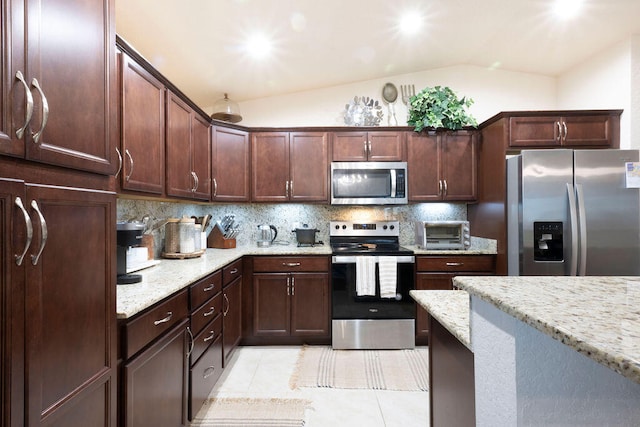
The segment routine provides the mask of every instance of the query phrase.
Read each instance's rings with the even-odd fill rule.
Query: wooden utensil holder
[[[212,248],[227,249],[236,248],[236,239],[234,238],[229,239],[225,238],[220,229],[215,225],[207,238],[207,247]]]

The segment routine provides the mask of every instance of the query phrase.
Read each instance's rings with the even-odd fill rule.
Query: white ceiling
[[[116,31],[171,81],[205,110],[226,92],[236,101],[241,101],[456,65],[472,65],[553,76],[560,74],[615,43],[640,34],[640,0],[584,0],[584,9],[572,19],[558,20],[551,12],[552,0],[192,0],[116,0]],[[246,37],[257,31],[272,38],[274,45],[271,57],[258,60],[250,58],[241,48]],[[398,33],[398,18],[406,10],[418,11],[425,19],[421,30],[411,38]]]

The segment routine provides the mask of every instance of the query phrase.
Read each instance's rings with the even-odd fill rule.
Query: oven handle
[[[357,256],[353,255],[351,256],[344,255],[340,256],[332,256],[332,264],[355,264],[357,258],[361,257],[363,256]],[[411,263],[411,264],[415,263],[415,256],[409,255],[404,256],[395,256],[397,263]],[[377,264],[378,261],[378,256],[366,255],[367,257],[372,256]]]

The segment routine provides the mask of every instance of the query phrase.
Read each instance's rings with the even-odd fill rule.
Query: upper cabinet
[[[249,167],[250,157],[249,136],[248,132],[219,126],[213,126],[212,135],[212,200],[223,202],[250,202],[250,180]]]
[[[120,153],[122,160],[122,164],[119,174],[122,189],[162,195],[164,191],[165,125],[165,88],[163,84],[139,64],[127,55],[122,52],[120,64],[121,72],[120,76],[121,94],[120,104],[121,112],[121,146]]]
[[[452,131],[423,133],[407,132],[408,181],[408,196],[410,201],[419,202],[442,201],[474,201],[477,196],[477,155],[478,135],[477,131],[461,131]]]
[[[509,117],[509,138],[508,143],[509,147],[536,148],[571,147],[609,147],[614,148],[614,141],[619,141],[620,123],[620,114],[616,112],[596,114],[592,112],[582,113],[565,112],[564,114],[555,113],[535,113],[535,115],[514,115]]]
[[[3,59],[0,63],[0,153],[39,162],[104,174],[114,174],[117,168],[117,155],[115,149],[117,141],[117,88],[116,81],[114,0],[88,2],[79,0],[59,1],[29,1],[3,0],[1,41]]]
[[[252,134],[251,141],[252,163],[252,200],[258,202],[284,202],[288,201],[327,202],[329,197],[328,174],[329,165],[328,160],[328,134],[324,132],[260,132]]]
[[[333,133],[333,161],[344,161],[348,162],[363,161],[401,161],[405,160],[404,146],[404,132],[398,131],[347,131]]]
[[[166,189],[167,195],[172,196],[205,200],[209,200],[211,192],[210,188],[211,174],[210,170],[211,148],[210,127],[209,123],[200,118],[196,112],[172,92],[168,91],[167,100],[166,147]]]

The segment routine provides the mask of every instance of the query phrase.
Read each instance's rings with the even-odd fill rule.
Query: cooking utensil
[[[317,243],[314,235],[320,231],[318,229],[305,227],[301,228],[295,228],[292,232],[296,233],[296,238],[298,246],[303,245],[313,245]]]
[[[395,114],[395,108],[394,106],[398,96],[398,91],[395,85],[391,83],[386,83],[383,87],[382,91],[382,95],[383,99],[387,104],[388,110],[388,126],[397,126],[398,124]]]

